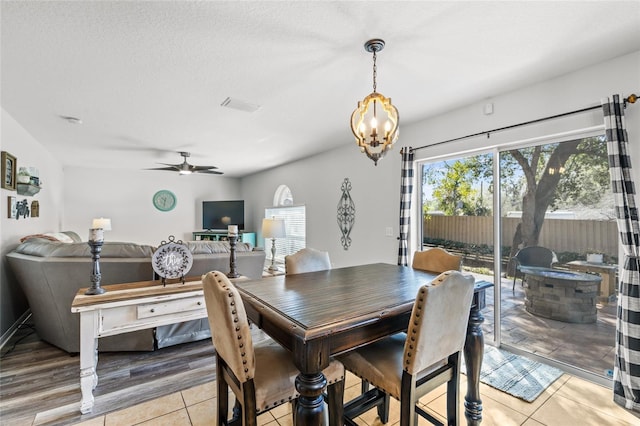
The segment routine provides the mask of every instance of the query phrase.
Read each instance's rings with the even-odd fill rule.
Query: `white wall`
[[[264,215],[264,208],[272,205],[274,191],[283,183],[291,189],[296,206],[303,203],[306,207],[307,227],[306,232],[307,246],[330,252],[333,267],[346,266],[374,262],[397,262],[397,237],[398,227],[400,156],[397,150],[392,151],[376,165],[359,151],[349,135],[345,135],[345,147],[242,179],[242,197],[249,202],[247,206],[247,220],[258,229],[258,245],[263,245],[259,225]],[[345,178],[349,178],[352,187],[351,196],[355,205],[355,221],[351,233],[352,243],[348,250],[344,250],[340,242],[341,234],[337,221],[337,206],[342,194],[341,186]],[[385,227],[393,227],[393,237],[385,236]]]
[[[602,98],[618,93],[626,96],[632,93],[640,94],[640,51],[520,90],[495,96],[454,111],[443,111],[442,115],[412,124],[401,123],[399,145],[376,167],[365,155],[360,153],[346,129],[344,147],[331,152],[244,178],[242,182],[243,198],[252,200],[253,224],[258,224],[265,206],[271,205],[273,194],[279,184],[287,184],[292,190],[295,203],[307,205],[307,246],[329,251],[334,267],[381,261],[395,263],[397,259],[397,240],[399,211],[400,161],[399,151],[401,146],[421,146],[584,108],[599,105]],[[602,113],[598,110],[558,122],[554,121],[508,133],[470,139],[417,151],[416,159],[447,154],[533,136],[540,136],[540,132],[553,133],[567,127],[567,123],[579,127],[603,124]],[[352,181],[352,197],[355,201],[356,215],[351,248],[346,252],[340,245],[340,235],[336,221],[336,210],[340,192],[340,184],[346,176]],[[640,170],[640,103],[627,107],[626,114],[629,137],[631,141],[636,180]],[[488,102],[494,103],[494,114],[483,115],[483,105]],[[384,227],[393,226],[393,237],[384,237]],[[398,106],[402,117],[402,104]]]
[[[7,152],[16,157],[18,166],[33,166],[38,168],[42,182],[43,189],[33,197],[19,196],[16,191],[0,190],[0,254],[2,267],[0,271],[0,327],[1,333],[5,333],[8,329],[28,308],[26,300],[7,264],[5,255],[18,245],[21,237],[31,234],[59,230],[63,215],[63,173],[61,164],[37,141],[2,108],[1,118],[0,149]],[[40,217],[34,218],[8,219],[8,196],[15,196],[19,200],[27,199],[30,205],[32,200],[38,200],[40,208]]]
[[[130,241],[157,246],[171,235],[184,241],[192,239],[192,231],[202,230],[202,201],[240,199],[240,183],[239,179],[213,175],[181,175],[164,171],[105,169],[93,169],[70,167],[64,170],[64,196],[65,214],[62,229],[77,231],[83,240],[87,240],[92,219],[99,217],[111,218],[112,230],[105,232],[105,241]],[[177,204],[173,210],[166,212],[158,211],[152,204],[152,196],[160,189],[171,190],[177,196]]]

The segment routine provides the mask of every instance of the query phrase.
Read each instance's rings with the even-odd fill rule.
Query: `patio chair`
[[[545,247],[539,246],[529,246],[521,249],[514,255],[513,259],[515,263],[514,277],[513,282],[512,291],[515,291],[515,283],[517,278],[521,277],[521,284],[524,285],[525,279],[525,275],[521,272],[520,268],[526,266],[551,268],[552,264],[557,262],[557,256],[553,251]]]
[[[311,248],[304,248],[293,254],[285,256],[285,272],[287,275],[292,274],[296,274],[308,272],[312,272],[331,269],[331,264],[329,254],[325,251],[321,251]]]
[[[391,396],[400,401],[400,426],[418,425],[417,414],[436,424],[442,424],[418,405],[419,398],[446,382],[447,425],[458,425],[460,364],[474,288],[474,278],[455,271],[449,271],[441,274],[428,285],[424,285],[419,289],[413,308],[407,333],[399,333],[346,353],[338,357],[346,369],[375,387],[344,405],[345,424],[356,425],[352,419],[377,406],[381,422],[387,423]]]
[[[272,340],[264,344],[254,346],[250,328],[243,302],[237,289],[224,274],[218,271],[212,271],[203,276],[203,287],[207,312],[217,359],[216,366],[217,394],[217,416],[215,424],[219,425],[228,424],[228,388],[230,387],[236,398],[236,406],[240,411],[242,425],[257,425],[257,415],[272,409],[286,402],[294,402],[298,395],[294,384],[299,371],[295,366],[290,352]],[[344,385],[344,367],[340,362],[332,360],[327,368],[323,370],[327,383],[329,422],[331,426],[342,425]]]
[[[439,247],[435,247],[427,250],[415,252],[412,263],[412,268],[437,273],[441,273],[450,270],[461,271],[462,261],[461,256],[455,255]]]

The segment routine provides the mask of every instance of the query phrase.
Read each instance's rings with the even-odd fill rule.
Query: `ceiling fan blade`
[[[197,171],[214,169],[218,169],[218,167],[214,166],[199,166],[191,165],[190,167],[193,172]]]
[[[212,170],[199,170],[197,171],[193,171],[193,173],[206,174],[211,174],[222,175],[223,173],[223,172]]]
[[[158,162],[157,164],[161,164],[172,167],[175,169],[179,169],[182,165],[183,164],[174,164]]]
[[[174,171],[174,172],[178,170],[177,168],[173,167],[164,167],[160,168],[147,168],[143,170],[152,170],[169,171]]]

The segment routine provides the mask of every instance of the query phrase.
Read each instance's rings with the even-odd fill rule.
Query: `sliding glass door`
[[[494,287],[488,294],[484,325],[485,339],[516,353],[524,353],[578,374],[604,381],[613,365],[614,352],[618,237],[614,216],[604,137],[597,136],[496,147],[492,151],[434,159],[419,163],[422,181],[421,238],[422,248],[439,246],[463,256],[463,269],[477,278],[494,282]],[[534,247],[534,269],[518,273],[517,252],[524,247]],[[545,253],[549,253],[549,263],[540,266]]]
[[[552,141],[500,151],[500,229],[503,264],[500,276],[509,280],[502,280],[500,330],[501,342],[503,346],[530,353],[585,373],[605,378],[613,365],[615,330],[615,276],[618,253],[618,240],[612,196],[609,185],[606,145],[603,137],[590,137],[557,142]]]

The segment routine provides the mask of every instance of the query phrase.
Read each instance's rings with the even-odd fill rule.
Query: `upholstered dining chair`
[[[311,248],[304,248],[293,254],[285,256],[285,272],[287,275],[318,271],[331,269],[331,264],[329,254],[325,251],[321,251]]]
[[[525,280],[525,276],[519,268],[529,266],[551,268],[552,264],[558,261],[555,253],[551,250],[545,247],[539,246],[529,246],[521,249],[512,258],[515,263],[514,276],[513,280],[512,291],[515,291],[516,278],[520,276],[522,285],[524,285]]]
[[[217,392],[217,414],[216,425],[228,425],[228,388],[230,387],[236,398],[236,406],[240,406],[241,424],[245,426],[256,426],[258,415],[287,402],[293,402],[299,395],[295,388],[295,378],[300,373],[293,363],[291,353],[270,339],[263,345],[254,346],[250,328],[243,302],[238,291],[225,274],[218,271],[212,271],[203,276],[203,288],[212,338],[217,357],[216,368]],[[323,371],[328,383],[328,398],[329,424],[333,426],[342,425],[344,385],[344,367],[340,362],[333,360]]]
[[[467,326],[473,294],[474,278],[451,270],[441,274],[428,285],[423,286],[419,289],[411,315],[407,333],[399,333],[337,357],[348,370],[375,387],[345,405],[345,424],[354,425],[353,418],[377,406],[382,423],[388,422],[389,396],[400,401],[400,426],[417,425],[417,414],[436,424],[442,423],[416,405],[421,397],[442,384],[447,382],[447,425],[458,425],[459,388],[461,353],[464,345]]]
[[[461,271],[462,261],[461,256],[452,254],[441,248],[435,247],[424,251],[418,251],[414,253],[412,265],[413,268],[437,273],[441,273],[450,270]]]

